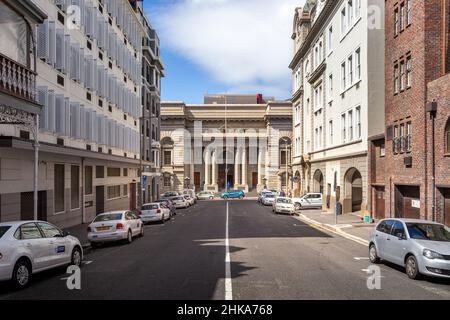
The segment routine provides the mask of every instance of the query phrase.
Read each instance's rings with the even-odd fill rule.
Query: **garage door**
[[[443,193],[444,197],[444,224],[450,227],[450,189],[446,188],[448,189],[444,189]]]
[[[420,200],[420,187],[412,186],[396,186],[395,203],[395,216],[399,218],[403,218],[420,219],[420,209],[421,205]]]

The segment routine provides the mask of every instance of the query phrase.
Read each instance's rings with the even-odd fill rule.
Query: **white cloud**
[[[290,73],[288,66],[293,53],[291,36],[294,8],[303,4],[304,0],[179,0],[160,7],[154,16],[157,27],[165,46],[181,54],[210,73],[213,78],[229,87],[236,92],[243,92],[247,90],[258,91],[266,90],[265,95],[274,95],[278,98],[287,98],[290,94]]]

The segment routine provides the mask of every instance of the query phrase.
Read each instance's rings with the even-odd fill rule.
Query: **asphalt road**
[[[87,252],[82,270],[81,290],[68,290],[64,279],[68,276],[63,268],[46,272],[35,276],[31,287],[17,293],[4,283],[0,283],[0,299],[155,299],[202,300],[231,298],[235,300],[246,299],[252,300],[327,299],[450,299],[450,281],[427,279],[419,281],[410,281],[401,268],[390,265],[379,265],[381,273],[381,290],[369,290],[367,286],[367,270],[370,266],[367,256],[367,248],[350,240],[312,228],[294,217],[274,215],[269,207],[261,207],[254,201],[221,201],[201,202],[193,208],[179,211],[176,217],[163,225],[157,224],[146,226],[145,237],[137,239],[130,245],[118,244],[107,246]],[[226,259],[228,251],[230,259]]]

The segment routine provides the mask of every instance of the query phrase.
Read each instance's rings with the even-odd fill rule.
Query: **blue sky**
[[[162,83],[162,100],[180,100],[189,103],[201,103],[205,93],[247,93],[251,94],[262,93],[268,96],[274,96],[278,99],[290,99],[291,77],[288,67],[293,51],[290,36],[292,32],[292,23],[295,7],[303,4],[304,0],[144,0],[144,6],[152,24],[157,29],[161,42],[161,50],[166,70],[166,77]]]

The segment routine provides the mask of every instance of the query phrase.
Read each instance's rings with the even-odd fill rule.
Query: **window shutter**
[[[77,139],[81,138],[80,137],[80,104],[77,102],[71,102],[71,137]]]
[[[70,60],[71,54],[71,50],[70,35],[65,35],[64,39],[64,43],[65,49],[64,48],[65,59],[65,63],[63,72],[66,74],[70,74],[71,58]]]
[[[63,72],[65,69],[66,62],[65,61],[66,56],[65,49],[65,40],[64,29],[57,29],[56,32],[56,57],[55,66],[58,70]]]
[[[65,133],[65,110],[64,95],[57,94],[56,96],[55,94],[55,119],[56,121],[55,126],[55,130],[57,134],[64,135]]]
[[[48,88],[39,86],[38,88],[37,86],[38,99],[39,103],[43,106],[42,107],[39,119],[39,128],[45,130],[47,129],[48,125]]]
[[[65,123],[65,131],[64,135],[68,137],[70,136],[71,132],[71,106],[69,98],[65,98],[64,103],[65,113],[64,111]]]
[[[55,93],[53,90],[49,90],[48,93],[48,116],[47,120],[48,120],[47,126],[47,130],[51,132],[54,132],[55,130]]]
[[[37,30],[37,57],[46,61],[49,54],[48,36],[49,28],[49,24],[47,19],[43,24],[38,25]]]
[[[54,21],[49,21],[48,24],[48,51],[49,49],[47,63],[53,66],[55,65],[56,59],[56,25]]]
[[[81,105],[80,108],[80,132],[79,137],[82,139],[86,140],[86,113],[87,111],[83,105]]]

